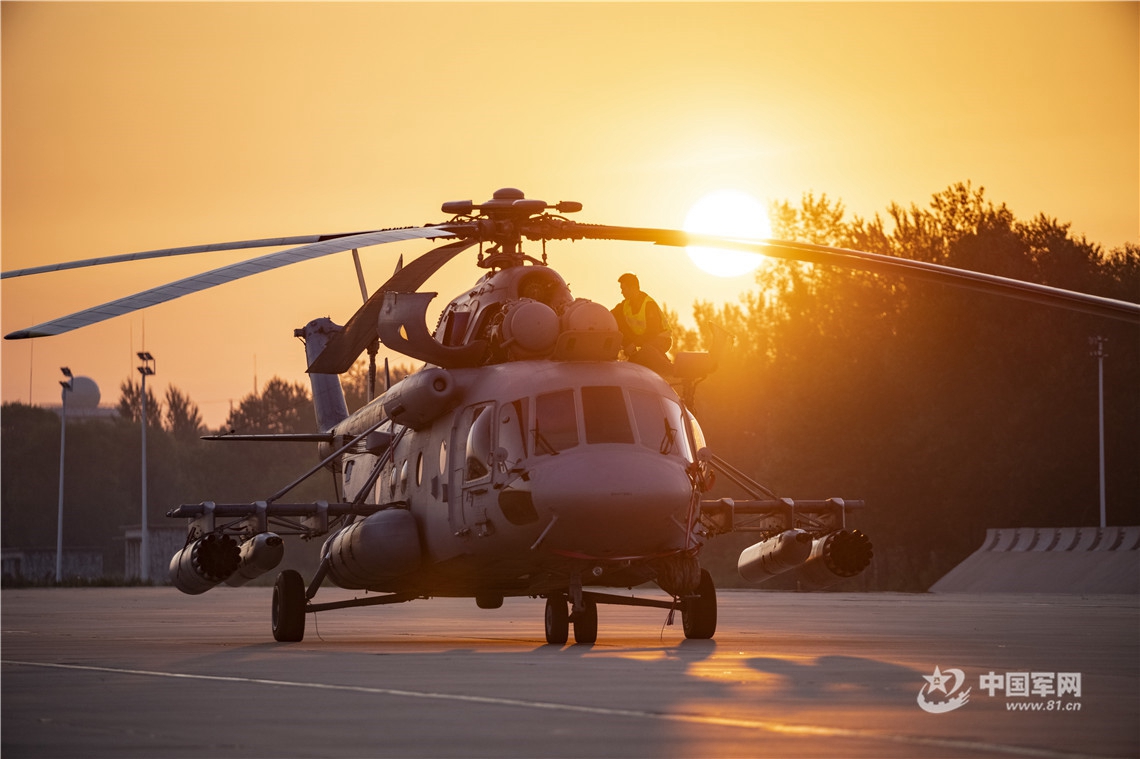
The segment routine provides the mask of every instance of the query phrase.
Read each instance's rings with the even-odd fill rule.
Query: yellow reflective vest
[[[628,300],[623,301],[622,312],[626,322],[634,334],[639,336],[645,334],[648,326],[647,321],[647,311],[649,303],[653,301],[651,297],[647,295],[643,298],[640,308],[634,312]]]

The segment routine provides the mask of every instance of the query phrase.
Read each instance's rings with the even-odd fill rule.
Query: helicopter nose
[[[536,508],[556,518],[543,542],[543,548],[598,558],[614,558],[645,555],[679,549],[686,544],[686,527],[692,489],[683,460],[646,450],[591,450],[587,452],[564,451],[548,458],[531,470],[531,490]]]

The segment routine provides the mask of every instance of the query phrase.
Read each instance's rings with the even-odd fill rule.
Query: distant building
[[[169,567],[172,556],[186,544],[187,531],[184,525],[164,527],[153,527],[148,525],[149,581],[155,584],[169,584]],[[124,528],[125,561],[124,568],[124,577],[129,580],[138,579],[140,575],[141,525],[131,525]]]
[[[56,548],[4,548],[0,554],[0,564],[2,564],[2,574],[5,581],[54,581],[56,570]],[[74,579],[97,580],[104,576],[104,557],[102,549],[72,549],[64,549],[61,565],[62,576],[65,581]]]
[[[113,419],[121,417],[117,407],[99,406],[88,408],[68,403],[67,418],[68,422],[91,419]],[[62,416],[62,404],[42,406],[58,416]]]

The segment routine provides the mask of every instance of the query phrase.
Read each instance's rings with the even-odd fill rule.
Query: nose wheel
[[[545,631],[547,644],[564,645],[568,641],[571,620],[573,624],[574,638],[576,644],[594,644],[597,639],[598,624],[597,603],[591,599],[583,599],[572,615],[568,607],[568,597],[564,594],[553,594],[547,597],[545,611]]]
[[[545,632],[547,644],[563,645],[567,642],[569,634],[569,616],[566,596],[562,594],[552,594],[546,598],[545,617]]]
[[[598,620],[597,605],[592,599],[584,599],[580,609],[576,609],[573,615],[574,638],[576,643],[591,645],[596,643],[598,631]]]

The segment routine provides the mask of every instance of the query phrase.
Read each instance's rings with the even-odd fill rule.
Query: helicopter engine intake
[[[546,304],[531,300],[524,300],[505,306],[501,326],[502,346],[508,350],[508,354],[512,360],[547,357],[553,350],[559,335],[559,319],[556,313]]]
[[[329,578],[340,587],[348,589],[377,588],[390,580],[418,569],[421,562],[420,542],[417,525],[411,512],[403,509],[386,509],[354,523],[336,533],[325,544],[321,554],[329,560]]]
[[[241,552],[236,541],[230,536],[210,533],[185,546],[173,556],[170,563],[169,574],[172,584],[184,593],[194,595],[204,593],[229,577],[238,569],[242,562]]]

